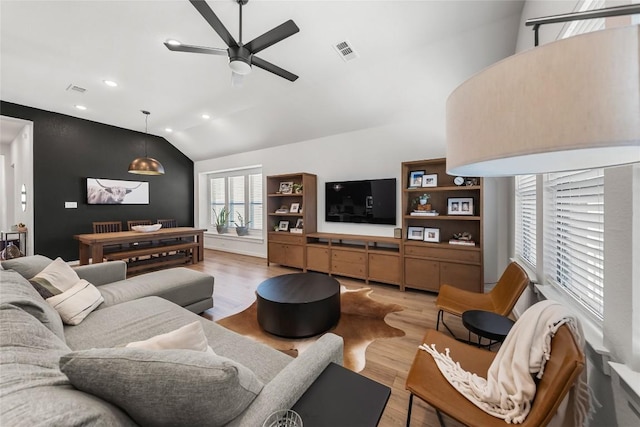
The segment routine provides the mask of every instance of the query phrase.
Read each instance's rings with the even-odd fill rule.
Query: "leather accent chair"
[[[490,415],[477,407],[455,389],[441,373],[432,356],[424,350],[418,350],[407,377],[406,388],[410,393],[407,421],[406,426],[410,425],[413,397],[417,396],[435,409],[441,426],[444,426],[441,412],[467,426],[490,427],[505,427],[505,420]],[[583,351],[576,342],[568,326],[562,325],[552,339],[552,349],[550,358],[546,363],[543,376],[539,381],[530,412],[523,423],[518,425],[524,427],[534,427],[546,426],[553,417],[564,398],[586,365]],[[463,369],[486,378],[488,370],[497,353],[476,347],[459,341],[443,333],[430,329],[422,341],[428,345],[435,344],[438,351],[444,352],[445,348],[449,348],[451,358],[460,364]]]
[[[504,316],[509,315],[524,290],[530,282],[528,275],[524,269],[516,262],[511,262],[504,271],[494,288],[489,293],[476,293],[445,284],[441,286],[435,303],[438,309],[436,330],[439,330],[440,321],[453,336],[454,334],[444,322],[443,312],[461,317],[466,310],[480,310],[489,311]]]

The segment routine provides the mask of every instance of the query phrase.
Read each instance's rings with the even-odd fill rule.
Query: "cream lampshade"
[[[640,162],[640,25],[634,25],[587,33],[533,48],[500,61],[466,81],[451,94],[447,102],[447,172],[452,175],[473,176],[505,176],[585,169]]]

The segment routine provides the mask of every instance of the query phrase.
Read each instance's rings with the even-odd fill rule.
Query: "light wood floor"
[[[405,426],[409,394],[404,388],[406,377],[418,347],[427,328],[435,328],[437,311],[434,304],[435,294],[418,291],[410,291],[402,292],[395,286],[372,283],[367,284],[363,281],[337,277],[340,283],[351,289],[369,287],[373,289],[372,298],[383,302],[399,304],[405,308],[402,312],[388,314],[385,320],[392,326],[402,329],[407,334],[403,337],[377,340],[368,347],[366,354],[366,368],[360,373],[390,387],[392,393],[379,425],[380,427]],[[255,290],[260,283],[267,278],[300,270],[272,265],[268,267],[265,259],[209,250],[205,250],[205,261],[189,267],[215,276],[214,299],[214,307],[205,312],[204,316],[212,320],[217,320],[241,311],[250,305],[255,299]],[[420,399],[414,398],[411,426],[438,426],[438,422],[434,411]],[[446,315],[445,320],[458,336],[466,337],[466,331],[458,318]],[[461,425],[445,416],[445,425],[455,427]]]

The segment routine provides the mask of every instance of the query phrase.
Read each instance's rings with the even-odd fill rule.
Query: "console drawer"
[[[440,248],[405,245],[405,255],[456,261],[472,263],[481,263],[481,256],[480,251],[448,248]]]

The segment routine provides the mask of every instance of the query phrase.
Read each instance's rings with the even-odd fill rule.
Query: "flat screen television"
[[[396,225],[396,178],[380,179],[351,181],[325,182],[325,221],[330,222],[340,222]]]

